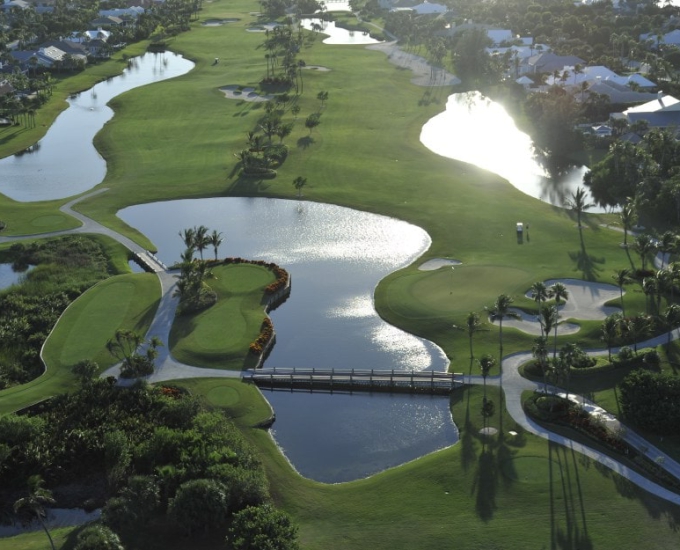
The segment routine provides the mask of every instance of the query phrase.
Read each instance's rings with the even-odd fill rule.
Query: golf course
[[[621,245],[622,235],[619,215],[578,213],[527,196],[500,177],[472,165],[438,156],[420,143],[422,125],[445,109],[448,95],[462,91],[442,81],[435,86],[413,84],[414,72],[391,63],[385,52],[360,45],[323,44],[323,35],[305,30],[298,57],[308,67],[299,71],[302,84],[290,104],[278,103],[282,121],[291,125],[290,135],[272,137],[286,146],[286,154],[275,161],[275,177],[245,175],[243,156],[249,133],[262,133],[267,101],[248,100],[234,91],[253,88],[260,97],[285,91],[260,84],[270,67],[262,44],[266,34],[252,30],[265,23],[254,0],[216,0],[204,3],[190,31],[166,39],[168,49],[195,63],[187,74],[128,91],[109,102],[115,114],[93,141],[107,164],[106,178],[71,208],[151,252],[159,245],[117,216],[118,211],[134,205],[176,200],[234,197],[266,197],[331,204],[394,218],[424,229],[432,243],[419,259],[376,283],[373,306],[383,321],[440,346],[449,361],[449,372],[480,375],[478,359],[488,354],[497,358],[487,375],[492,379],[501,373],[500,340],[503,357],[531,350],[537,336],[506,323],[501,330],[487,318],[498,297],[506,294],[526,316],[536,317],[541,306],[527,294],[536,281],[575,280],[613,285],[613,273],[639,265],[641,258]],[[460,436],[454,445],[361,480],[328,485],[300,476],[262,425],[273,413],[260,390],[236,377],[180,379],[173,383],[228,414],[256,450],[266,470],[274,503],[297,524],[300,547],[305,550],[364,549],[566,549],[677,548],[680,507],[652,494],[578,451],[528,433],[506,410],[502,384],[467,385],[451,392],[450,410]],[[0,415],[13,412],[77,385],[69,367],[87,358],[96,361],[102,373],[116,363],[105,345],[118,329],[147,333],[164,298],[156,275],[131,272],[128,249],[104,233],[97,235],[116,274],[95,284],[65,310],[41,350],[47,371],[31,382],[0,391]],[[253,365],[248,350],[262,324],[265,289],[276,279],[272,272],[254,264],[217,264],[207,282],[219,297],[214,307],[175,319],[166,345],[178,361],[197,367],[238,372]],[[107,61],[56,82],[53,98],[37,112],[35,128],[0,128],[0,158],[12,155],[39,141],[62,109],[68,96],[122,71],[130,58],[145,53],[149,42],[130,45]],[[40,240],[40,234],[76,229],[82,223],[59,208],[74,198],[23,203],[2,197],[0,217],[7,225],[0,236]],[[571,390],[620,415],[617,386],[625,372],[594,369],[594,373],[574,376]],[[604,349],[599,318],[560,318],[578,327],[558,335],[559,347],[572,342],[587,350]],[[154,522],[148,528],[157,548],[225,549],[223,532],[187,539],[174,537]],[[646,311],[647,297],[636,283],[600,306],[623,306],[628,314]],[[0,550],[47,548],[43,532],[0,538]],[[680,346],[675,342],[657,347],[663,372],[674,373]],[[680,455],[679,438],[648,436],[651,443],[677,459]],[[57,548],[72,549],[78,527],[52,530]],[[471,311],[480,314],[484,328],[468,336],[464,326]],[[561,434],[609,454],[604,445],[563,428]],[[436,269],[419,269],[427,260],[456,260]],[[229,233],[224,235],[218,255],[231,258]],[[527,224],[523,239],[515,232],[518,221]],[[12,243],[0,241],[0,258]],[[296,300],[294,278],[289,301]],[[314,114],[318,125],[306,124]]]

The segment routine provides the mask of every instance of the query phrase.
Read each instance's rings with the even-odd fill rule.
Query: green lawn
[[[7,389],[0,392],[0,414],[15,411],[57,393],[66,391],[76,383],[70,371],[72,365],[84,359],[91,359],[97,362],[102,370],[114,364],[115,360],[106,350],[106,343],[119,328],[131,329],[145,335],[155,313],[160,297],[158,278],[151,274],[126,274],[112,277],[98,284],[86,292],[67,308],[44,345],[43,358],[47,365],[46,373],[29,383]]]
[[[275,280],[274,274],[268,269],[262,266],[247,264],[228,264],[211,269],[213,276],[205,282],[218,294],[218,303],[197,314],[176,316],[170,335],[170,349],[175,358],[187,364],[203,367],[241,370],[252,366],[255,359],[248,351],[250,343],[256,340],[260,333],[260,327],[265,316],[264,288]]]
[[[293,179],[306,176],[305,198],[388,215],[419,225],[429,233],[433,242],[423,259],[446,257],[463,261],[460,267],[424,273],[410,266],[381,280],[375,295],[376,308],[387,321],[441,345],[457,371],[469,369],[468,338],[450,327],[462,323],[469,310],[481,312],[501,293],[510,294],[521,307],[535,307],[523,295],[534,281],[568,276],[611,283],[611,273],[640,260],[618,247],[622,235],[599,224],[614,221],[614,216],[586,215],[582,241],[571,213],[527,197],[496,176],[466,164],[442,158],[426,150],[418,140],[423,123],[443,109],[450,89],[426,89],[410,85],[411,74],[390,64],[383,54],[358,47],[329,46],[317,41],[303,46],[300,56],[309,65],[327,66],[330,72],[305,71],[300,116],[288,142],[290,155],[274,180],[258,183],[241,180],[234,173],[234,154],[244,148],[246,132],[256,129],[263,110],[261,105],[226,99],[217,88],[230,84],[257,86],[265,70],[261,34],[246,32],[260,6],[250,0],[220,0],[205,4],[200,19],[238,17],[242,21],[219,27],[199,26],[172,40],[171,47],[196,61],[196,68],[185,76],[131,91],[112,102],[117,116],[97,135],[96,143],[108,162],[107,193],[86,200],[79,209],[150,248],[154,245],[114,216],[119,209],[132,204],[179,198],[236,195],[294,198]],[[491,425],[499,428],[503,437],[484,442],[479,436],[481,387],[454,395],[453,415],[462,432],[460,444],[365,480],[331,487],[300,478],[291,468],[265,431],[246,428],[268,415],[267,408],[237,381],[186,381],[216,405],[227,407],[261,451],[276,502],[298,521],[304,549],[403,548],[431,549],[622,548],[676,548],[680,509],[650,497],[611,472],[578,455],[526,434],[510,440],[506,432],[515,428],[498,397]],[[176,353],[198,354],[209,360],[223,351],[215,344],[221,324],[211,319],[184,330],[184,337],[171,344]],[[492,327],[474,338],[475,355],[498,352],[498,330]],[[310,136],[301,121],[320,106],[315,94],[325,89],[330,95],[319,126]],[[508,328],[504,333],[505,352],[530,349],[533,337]],[[19,212],[42,208],[46,217],[57,203],[17,206],[13,231],[36,232]],[[584,323],[582,334],[559,339],[599,346],[596,323]],[[627,312],[642,308],[644,299],[631,284],[626,301]],[[531,239],[518,244],[514,230],[516,221],[531,223]],[[65,332],[54,358],[76,356]],[[235,342],[246,323],[241,317],[233,317]],[[0,134],[0,155],[9,153],[13,145]],[[184,541],[172,541],[170,548],[200,547]],[[55,390],[33,390],[35,398]]]

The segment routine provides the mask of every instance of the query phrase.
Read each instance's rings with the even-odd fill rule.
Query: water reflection
[[[273,261],[288,269],[292,278],[292,298],[271,314],[278,338],[265,367],[351,368],[445,370],[449,364],[442,350],[428,341],[406,333],[382,321],[373,308],[373,291],[378,281],[391,272],[416,260],[430,245],[430,238],[422,229],[398,220],[325,204],[258,198],[218,198],[178,201],[132,206],[118,213],[122,219],[149,237],[159,248],[158,257],[168,265],[178,260],[184,246],[177,233],[182,229],[202,224],[225,235],[219,256],[236,256]],[[274,437],[296,468],[307,477],[324,481],[344,481],[360,478],[452,444],[458,436],[449,412],[448,399],[419,396],[359,395],[352,396],[277,392],[268,395],[277,414]]]
[[[457,442],[459,433],[451,420],[448,397],[377,394],[363,395],[308,393],[264,390],[264,394],[276,411],[277,419],[272,430],[272,434],[284,453],[299,472],[306,477],[329,483],[342,482],[366,477],[390,467],[396,466]]]
[[[13,264],[0,264],[0,290],[8,288],[13,285],[22,282],[23,277],[34,267],[30,266],[26,269],[19,271],[15,270]]]
[[[346,45],[375,44],[381,42],[373,38],[367,33],[356,31],[351,31],[342,28],[336,27],[335,22],[314,18],[302,18],[301,23],[302,27],[308,30],[314,30],[330,36],[322,41],[325,44]]]
[[[193,63],[171,52],[147,53],[140,57],[132,59],[122,74],[99,83],[89,90],[68,98],[69,107],[59,115],[42,140],[20,154],[0,160],[0,192],[17,201],[31,202],[64,198],[81,193],[101,183],[106,173],[106,164],[93,145],[93,137],[114,114],[107,104],[112,98],[133,88],[185,74],[193,67]]]
[[[528,135],[518,130],[513,120],[501,106],[475,91],[450,95],[445,111],[429,120],[423,127],[420,139],[425,146],[439,155],[473,164],[507,179],[515,187],[526,194],[557,206],[564,206],[566,200],[582,183],[588,167],[573,167],[560,171],[554,170],[552,176],[536,153],[533,143]],[[588,212],[605,212],[602,208],[591,208]]]

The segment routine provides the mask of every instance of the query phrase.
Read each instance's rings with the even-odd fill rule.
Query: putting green
[[[220,385],[212,388],[207,392],[206,397],[210,404],[221,407],[233,406],[240,402],[241,397],[238,391],[232,387],[224,385]]]
[[[392,311],[409,318],[430,317],[433,311],[448,314],[464,313],[473,310],[479,310],[479,303],[490,302],[489,289],[496,288],[500,289],[510,287],[528,290],[534,275],[528,271],[518,268],[492,265],[472,266],[461,266],[441,268],[431,272],[412,271],[394,280],[388,294]]]
[[[545,457],[531,456],[525,456],[506,460],[501,463],[501,469],[504,476],[513,481],[532,484],[544,484],[548,482],[555,482],[561,479],[562,473],[560,465]]]

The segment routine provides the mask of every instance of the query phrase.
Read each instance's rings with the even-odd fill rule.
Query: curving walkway
[[[581,453],[602,464],[643,489],[675,504],[680,504],[680,495],[662,487],[606,455],[587,446],[551,432],[540,426],[527,417],[522,407],[521,394],[525,391],[542,391],[543,385],[523,378],[519,373],[519,366],[533,357],[527,352],[520,352],[503,358],[502,372],[499,376],[487,378],[487,384],[500,387],[504,393],[506,408],[515,422],[528,432]],[[72,200],[61,207],[61,211],[78,219],[82,224],[80,228],[40,234],[0,238],[1,243],[71,234],[93,233],[106,235],[118,241],[134,253],[146,256],[155,263],[154,268],[161,284],[162,296],[158,309],[147,334],[147,339],[156,336],[167,344],[178,301],[174,293],[176,286],[176,275],[166,270],[165,266],[151,254],[128,238],[73,210],[73,206],[80,201],[107,191],[102,188]],[[237,378],[248,376],[247,372],[210,369],[189,366],[174,359],[167,347],[160,347],[155,373],[145,378],[151,382],[201,377],[214,377]],[[606,422],[622,428],[622,436],[626,442],[660,461],[660,466],[680,480],[680,464],[619,422],[615,417],[604,412],[593,403],[579,396],[578,400],[599,413]],[[642,348],[666,343],[667,335],[662,335],[639,344]],[[468,384],[484,384],[481,376],[464,375],[464,382]],[[104,376],[118,376],[120,367],[116,366],[105,371]],[[672,331],[672,339],[680,338],[680,328]],[[592,350],[587,353],[594,355],[607,353],[606,350]],[[559,393],[563,390],[550,385],[548,392]],[[579,318],[579,312],[573,312],[573,317]]]

